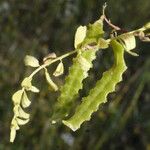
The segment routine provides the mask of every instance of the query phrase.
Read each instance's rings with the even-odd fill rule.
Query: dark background
[[[52,107],[56,100],[59,93],[50,92],[46,83],[42,72],[35,78],[34,83],[41,91],[39,94],[31,94],[30,97],[32,104],[29,110],[31,117],[31,121],[17,132],[16,140],[13,144],[9,143],[10,122],[13,116],[13,104],[11,100],[11,95],[20,88],[20,83],[24,77],[30,73],[32,69],[25,68],[23,60],[26,54],[36,56],[40,60],[50,52],[54,52],[59,56],[73,49],[74,34],[77,27],[94,21],[99,18],[104,0],[17,0],[0,0],[0,150],[88,150],[150,150],[150,43],[143,43],[138,40],[136,51],[140,57],[134,57],[128,54],[125,55],[128,69],[124,75],[124,81],[117,85],[116,92],[109,95],[107,104],[101,106],[99,110],[94,114],[89,122],[84,123],[80,129],[74,133],[68,128],[63,125],[50,126],[50,114]],[[150,0],[108,0],[107,14],[113,23],[129,31],[140,27],[150,21]],[[94,69],[90,70],[90,75],[85,82],[84,89],[80,94],[82,97],[88,94],[89,89],[93,87],[95,82],[103,72],[111,66],[113,57],[110,51],[105,50],[97,53],[97,59],[94,63]],[[71,64],[71,58],[64,61],[66,70],[65,74],[67,74],[68,68]],[[64,76],[58,79],[54,78],[57,84],[62,84],[64,80]],[[54,68],[49,69],[50,73]],[[107,24],[105,28],[108,28]]]

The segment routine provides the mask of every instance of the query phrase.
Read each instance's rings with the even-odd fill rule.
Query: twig
[[[117,31],[122,29],[121,28],[111,23],[111,21],[107,19],[106,15],[105,14],[105,10],[107,6],[107,4],[106,2],[103,6],[103,10],[102,13],[103,15],[102,16],[104,20],[105,20],[107,24],[115,30]]]

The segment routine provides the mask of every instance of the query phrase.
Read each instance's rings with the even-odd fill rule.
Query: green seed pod
[[[111,43],[110,43],[113,49],[114,55],[114,63],[113,65],[108,71],[104,72],[102,78],[97,82],[95,87],[91,90],[88,96],[83,98],[82,102],[77,108],[74,115],[68,120],[64,120],[63,122],[66,126],[70,127],[73,131],[77,130],[84,121],[86,121],[90,120],[92,113],[98,110],[99,105],[106,102],[107,100],[107,95],[112,92],[115,91],[115,87],[118,82],[122,81],[122,75],[126,69],[127,68],[124,59],[124,49],[122,45],[118,42],[116,40],[112,40]]]

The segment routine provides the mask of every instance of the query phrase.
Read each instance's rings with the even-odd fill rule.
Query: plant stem
[[[144,32],[142,31],[148,30],[144,27],[141,27],[141,28],[128,32],[128,34],[135,34],[139,32]]]
[[[31,78],[42,69],[54,63],[67,57],[77,52],[79,50],[74,50],[74,51],[67,53],[61,56],[56,58],[57,59],[51,60],[48,62],[47,60],[47,62],[43,64],[35,70],[34,69],[33,73],[28,77]]]
[[[53,60],[50,60],[48,63],[48,61],[36,69],[29,77],[30,78],[31,78],[38,72],[42,69],[56,62],[57,61],[61,60],[77,52],[79,50],[74,50],[74,51],[67,53]],[[139,32],[147,30],[145,27],[143,27],[138,29],[125,33],[126,34],[133,34],[134,36],[138,36],[137,33],[139,33]],[[112,41],[110,40],[112,39],[107,39],[108,42]],[[117,38],[116,36],[115,38]]]

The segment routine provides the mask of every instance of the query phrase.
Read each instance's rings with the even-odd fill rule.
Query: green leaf
[[[100,19],[96,21],[92,24],[89,24],[87,27],[87,32],[86,37],[83,42],[82,45],[83,46],[93,44],[93,43],[98,44],[99,39],[103,37],[104,32],[103,29],[103,21],[104,20]]]
[[[29,55],[27,55],[24,60],[26,66],[37,67],[41,66],[39,65],[39,61],[34,57]]]
[[[64,72],[64,66],[62,62],[62,60],[58,65],[54,73],[52,74],[57,77],[58,76],[62,75]]]
[[[77,60],[79,62],[80,66],[82,69],[83,70],[85,71],[85,76],[87,76],[87,71],[86,73],[87,68],[91,68],[92,66],[92,64],[86,59],[81,55],[80,54]]]
[[[99,48],[104,49],[108,48],[109,46],[109,42],[106,40],[102,38],[99,38],[98,45],[99,43]]]
[[[23,92],[25,90],[21,89],[23,90],[19,90],[13,94],[12,99],[15,105],[16,104],[20,104],[22,98]]]
[[[46,68],[45,69],[45,74],[46,80],[50,87],[55,91],[59,90],[58,89],[58,86],[53,82]]]
[[[30,106],[31,102],[28,97],[25,91],[24,91],[21,104],[22,104],[22,107],[25,108]]]
[[[103,21],[104,20],[100,19],[96,21],[92,24],[89,24],[88,27],[87,37],[90,38],[94,38],[92,37],[96,38],[94,37],[98,38],[102,36],[104,32],[103,29]]]
[[[86,36],[87,28],[86,26],[79,26],[76,31],[75,36],[74,47],[77,48],[79,44],[81,44],[84,40]]]

